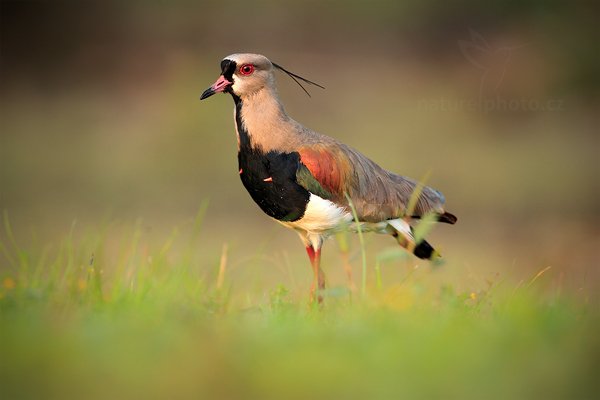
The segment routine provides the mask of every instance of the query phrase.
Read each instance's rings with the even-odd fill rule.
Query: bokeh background
[[[590,1],[302,1],[0,1],[0,207],[3,211],[0,238],[0,384],[5,398],[197,398],[200,392],[211,398],[392,398],[402,393],[408,398],[591,398],[597,391],[598,343],[600,183],[598,2]],[[297,236],[265,217],[239,182],[231,98],[220,94],[200,103],[199,95],[218,78],[220,59],[234,52],[259,52],[298,74],[324,85],[327,89],[310,88],[310,98],[285,75],[277,76],[281,97],[290,115],[310,128],[347,142],[392,171],[416,178],[442,191],[459,223],[436,227],[429,238],[447,260],[440,269],[402,253],[388,236],[366,235],[366,296],[348,296],[343,265],[349,262],[361,287],[361,248],[355,236],[327,242],[323,262],[330,288],[324,312],[306,308],[311,272]]]
[[[221,95],[201,103],[197,96],[218,77],[220,59],[233,52],[259,52],[328,89],[311,89],[311,99],[285,76],[278,76],[279,91],[289,113],[304,124],[354,146],[390,170],[419,179],[429,174],[428,183],[446,194],[448,209],[460,217],[458,225],[438,227],[432,238],[455,267],[442,273],[443,281],[458,275],[516,274],[517,280],[550,265],[557,280],[589,293],[598,278],[599,166],[598,111],[599,87],[597,35],[598,5],[590,0],[570,3],[556,1],[490,2],[379,1],[135,2],[1,1],[0,138],[0,208],[5,209],[22,238],[51,238],[68,232],[74,220],[81,229],[109,221],[140,221],[146,235],[166,238],[173,228],[192,220],[203,200],[211,202],[204,222],[206,254],[218,259],[223,242],[230,244],[231,256],[239,261],[238,276],[285,281],[288,277],[272,265],[243,266],[253,248],[267,249],[276,257],[265,264],[278,264],[283,257],[301,258],[303,250],[296,237],[265,218],[246,194],[238,179],[231,99]],[[393,243],[382,237],[369,237],[370,255]],[[334,265],[337,261],[326,247],[324,256]],[[298,270],[299,279],[309,279],[304,270]]]

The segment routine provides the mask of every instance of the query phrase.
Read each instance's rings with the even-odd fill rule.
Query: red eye
[[[245,64],[240,67],[240,73],[243,75],[249,75],[253,73],[254,71],[254,66],[251,64]]]

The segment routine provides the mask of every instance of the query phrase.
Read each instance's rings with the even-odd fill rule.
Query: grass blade
[[[367,271],[366,252],[363,234],[362,230],[356,210],[351,199],[347,193],[344,193],[349,203],[357,229],[357,231],[361,248],[362,273],[361,292],[363,298],[366,294],[366,281]]]

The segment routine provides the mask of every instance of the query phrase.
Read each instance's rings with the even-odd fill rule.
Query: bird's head
[[[299,81],[325,89],[324,87],[291,72],[279,65],[272,62],[264,56],[258,54],[244,53],[242,54],[233,54],[224,58],[221,62],[221,75],[214,84],[203,92],[200,98],[202,100],[220,92],[230,93],[235,97],[242,99],[249,97],[266,87],[275,88],[274,68],[285,73],[299,85],[309,97],[310,95],[306,89]]]
[[[261,55],[248,53],[244,54],[235,54],[225,57],[221,63],[221,75],[215,83],[203,92],[200,98],[201,100],[209,97],[216,93],[223,92],[230,93],[239,98],[244,98],[253,94],[259,91],[265,87],[274,85],[273,66],[270,60]]]

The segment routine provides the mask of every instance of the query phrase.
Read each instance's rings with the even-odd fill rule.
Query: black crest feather
[[[296,82],[309,97],[311,97],[310,93],[307,90],[299,81],[300,80],[308,84],[310,84],[318,87],[322,89],[326,88],[321,85],[300,76],[291,72],[279,65],[273,62],[272,61],[273,66],[287,74],[288,76]]]

